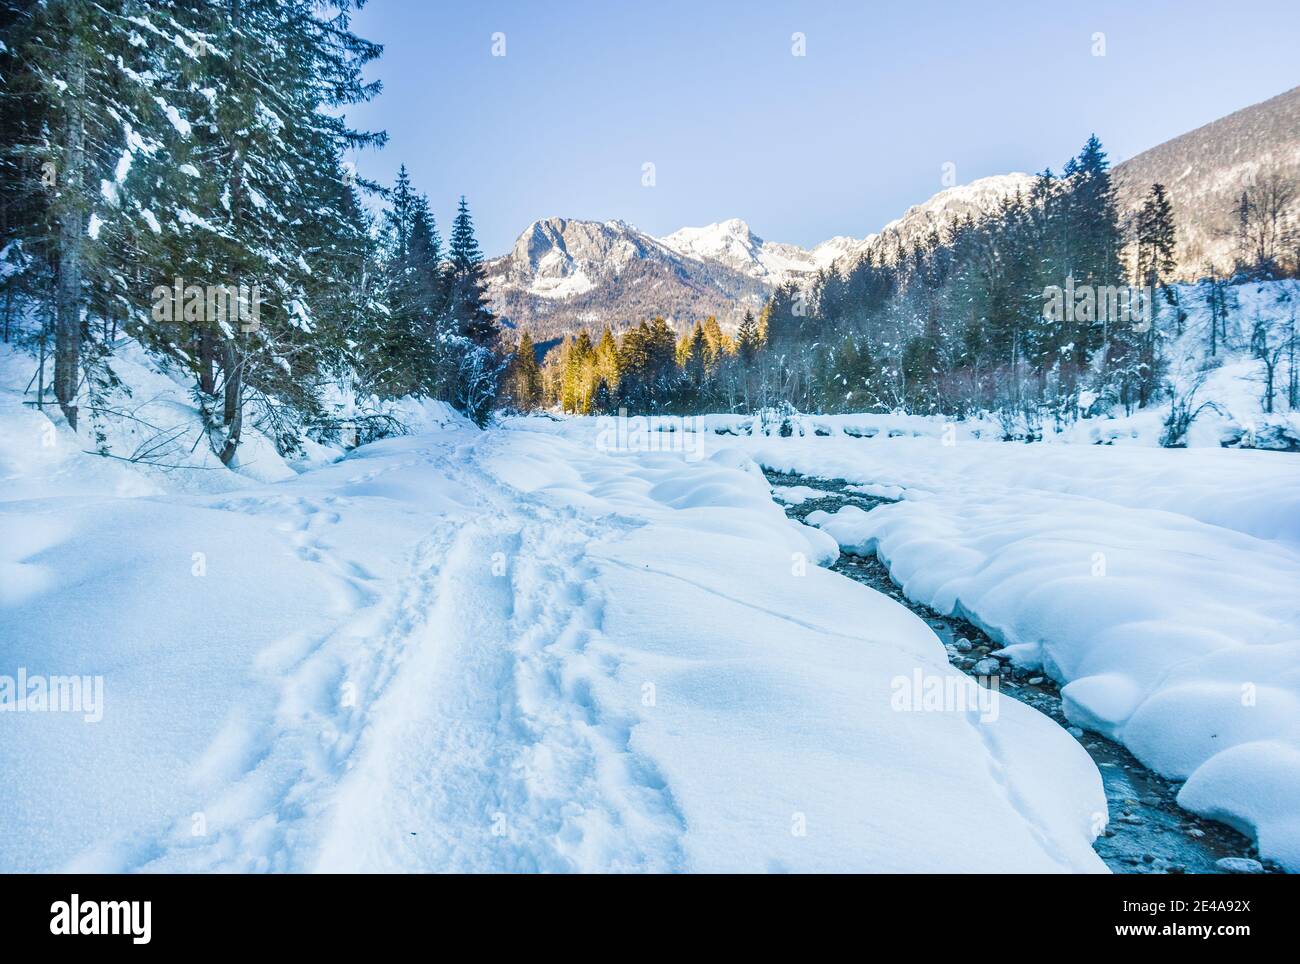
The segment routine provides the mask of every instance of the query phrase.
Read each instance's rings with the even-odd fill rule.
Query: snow
[[[921,203],[911,207],[899,218],[886,224],[877,235],[881,237],[896,233],[912,236],[928,226],[942,227],[952,220],[970,212],[972,216],[993,211],[1003,199],[1019,193],[1027,196],[1035,181],[1035,175],[1014,172],[980,178],[965,184],[948,187]]]
[[[178,110],[160,97],[154,97],[155,101],[162,110],[169,122],[182,137],[188,137],[192,130],[190,123],[180,114]]]
[[[809,516],[847,552],[879,555],[908,599],[969,619],[999,641],[1018,664],[1041,668],[1060,683],[1069,720],[1124,743],[1145,765],[1186,785],[1179,798],[1183,806],[1236,825],[1259,839],[1262,855],[1293,869],[1300,867],[1300,537],[1300,460],[1289,454],[1216,448],[1183,450],[1005,443],[960,436],[947,446],[937,425],[932,433],[745,438],[742,443],[757,461],[774,469],[849,480],[903,500],[865,512],[853,505]]]
[[[530,293],[549,298],[565,298],[579,295],[591,290],[596,285],[580,268],[567,275],[560,277],[545,277],[540,274],[528,289]]]
[[[86,469],[103,461],[66,453],[52,471],[32,452],[31,424],[13,439],[0,520],[8,594],[0,603],[0,670],[102,675],[105,712],[96,724],[62,713],[0,713],[0,765],[25,777],[0,789],[0,870],[291,870],[1104,871],[1090,844],[1106,820],[1100,775],[1079,744],[1038,712],[992,693],[958,706],[904,699],[899,686],[963,692],[938,640],[922,621],[890,598],[817,566],[837,553],[829,536],[787,520],[754,462],[739,447],[714,446],[699,460],[680,452],[602,451],[592,421],[521,418],[483,432],[460,419],[432,419],[423,434],[370,443],[341,460],[267,484],[206,472],[180,492],[149,476],[135,489]]]
[[[808,277],[820,269],[828,268],[836,259],[864,252],[871,239],[832,238],[808,250],[793,244],[766,241],[753,234],[748,224],[740,219],[732,219],[702,227],[686,227],[656,240],[661,244],[678,254],[700,261],[720,263],[773,285]]]
[[[808,486],[796,485],[794,486],[774,486],[772,490],[773,497],[786,505],[799,505],[808,500],[827,496],[829,494]]]
[[[879,555],[908,599],[972,621],[1005,646],[1004,656],[1059,680],[1070,721],[1124,743],[1145,765],[1181,782],[1180,804],[1256,837],[1262,858],[1300,869],[1300,462],[1293,453],[1222,446],[1296,428],[1296,413],[1260,411],[1258,372],[1236,329],[1201,393],[1217,406],[1194,424],[1186,449],[1158,448],[1163,411],[1083,419],[1032,444],[999,441],[1009,428],[988,415],[960,423],[903,414],[654,417],[625,437],[597,418],[513,418],[482,432],[438,402],[360,400],[343,385],[327,387],[324,409],[339,420],[386,414],[413,433],[345,451],[313,441],[289,461],[250,423],[233,472],[202,441],[189,381],[124,342],[112,364],[132,393],[70,432],[54,412],[23,404],[33,360],[0,348],[0,766],[25,776],[0,790],[0,871],[403,871],[1104,871],[1090,845],[1108,817],[1099,774],[1079,742],[1033,709],[974,685],[953,669],[931,628],[896,601],[826,569],[841,551]],[[64,712],[5,712],[7,680],[22,674],[102,680],[102,719]],[[895,501],[867,512],[850,504],[794,524],[780,508],[827,495],[811,485],[769,485],[760,468],[849,481],[851,491]],[[1239,286],[1237,317],[1287,320],[1292,294],[1280,285]],[[1204,337],[1204,313],[1188,289],[1179,289],[1188,320],[1180,352]],[[98,445],[126,456],[173,432],[154,466],[92,455]]]

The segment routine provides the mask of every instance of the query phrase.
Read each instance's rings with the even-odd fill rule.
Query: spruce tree
[[[521,335],[513,360],[511,384],[511,393],[515,406],[522,411],[529,411],[542,403],[542,389],[541,372],[537,362],[535,345],[530,335],[525,331]]]
[[[752,366],[756,358],[761,345],[757,323],[751,310],[747,309],[738,330],[736,340],[738,356],[746,367]]]
[[[134,158],[159,150],[158,138],[169,123],[153,86],[174,72],[179,52],[174,45],[138,40],[155,18],[142,0],[103,5],[84,0],[54,0],[46,3],[5,3],[0,12],[5,31],[0,67],[3,72],[3,177],[0,188],[4,214],[0,246],[11,256],[4,284],[8,292],[42,307],[37,314],[51,318],[55,396],[70,426],[76,429],[84,369],[83,349],[90,333],[82,317],[111,310],[120,316],[135,273],[123,258],[129,249],[121,237],[121,222],[153,207],[145,197],[135,206],[120,206],[120,185]],[[40,345],[48,343],[43,325]]]
[[[1172,273],[1175,265],[1175,228],[1172,208],[1162,184],[1154,182],[1138,213],[1136,224],[1137,268],[1138,282],[1153,287],[1161,286]]]
[[[453,223],[449,239],[445,283],[446,298],[450,315],[459,333],[481,347],[492,348],[498,335],[497,320],[488,307],[486,276],[481,252],[474,234],[472,220],[465,197],[461,196]]]

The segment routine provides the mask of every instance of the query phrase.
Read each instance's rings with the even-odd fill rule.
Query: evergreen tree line
[[[380,311],[367,318],[371,338],[364,340],[356,361],[364,381],[384,397],[423,396],[444,399],[482,424],[493,411],[508,361],[500,346],[500,327],[488,304],[484,263],[465,198],[461,196],[445,250],[426,196],[414,191],[405,167],[401,167],[384,212],[377,246],[379,283],[383,293]]]
[[[734,337],[724,331],[712,315],[680,337],[662,316],[630,328],[617,336],[607,326],[596,341],[586,329],[565,338],[539,365],[534,344],[528,333],[523,333],[513,353],[502,396],[510,406],[522,410],[553,406],[575,414],[612,414],[622,409],[637,413],[684,413],[737,409],[745,402],[736,392],[755,363],[761,342],[758,324],[750,311]]]
[[[130,338],[190,377],[212,451],[234,464],[247,417],[290,453],[308,430],[333,430],[322,398],[331,384],[386,398],[411,393],[446,399],[481,420],[492,405],[504,363],[496,344],[497,325],[485,303],[482,261],[463,199],[444,255],[426,199],[415,194],[404,172],[391,192],[356,177],[343,159],[347,150],[384,144],[384,135],[351,129],[342,110],[379,92],[361,73],[382,51],[349,29],[358,0],[0,0],[0,296],[4,338],[29,348],[37,359],[35,402],[61,411],[71,427],[110,408],[124,389],[113,372],[113,354]],[[388,195],[390,204],[377,223],[362,202],[362,192]],[[239,290],[238,311],[220,296]]]

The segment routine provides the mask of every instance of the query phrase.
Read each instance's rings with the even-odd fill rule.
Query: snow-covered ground
[[[381,441],[287,480],[208,492],[121,494],[119,481],[48,476],[40,493],[15,485],[0,506],[0,675],[103,677],[98,712],[1,712],[0,870],[723,870],[1104,871],[1090,844],[1106,821],[1101,779],[1082,747],[1051,721],[1014,701],[967,686],[928,627],[895,601],[818,566],[837,552],[828,536],[786,520],[756,466],[738,449],[717,447],[701,459],[670,453],[604,451],[590,422],[526,418],[483,433],[460,421],[417,436]],[[30,438],[8,438],[8,450],[41,444],[41,425]]]
[[[998,441],[1007,428],[990,417],[959,423],[902,414],[633,420],[519,417],[482,432],[434,402],[389,407],[415,433],[351,451],[311,441],[290,461],[252,424],[234,473],[211,457],[185,380],[126,346],[113,363],[132,395],[85,419],[77,437],[23,401],[31,360],[0,348],[0,764],[11,777],[0,792],[0,870],[715,870],[1104,871],[1090,844],[1108,821],[1100,776],[1080,744],[1047,718],[956,673],[931,629],[896,601],[824,568],[840,550],[879,554],[909,599],[973,621],[1007,646],[1007,655],[1059,679],[1069,718],[1124,743],[1148,766],[1182,782],[1181,804],[1256,836],[1262,856],[1300,870],[1300,455],[1238,447],[1300,439],[1298,413],[1260,411],[1258,366],[1241,347],[1246,316],[1287,322],[1293,293],[1278,286],[1240,286],[1225,360],[1197,389],[1210,402],[1179,451],[1157,447],[1163,412],[1086,419],[1031,445]],[[810,515],[818,529],[788,521],[759,467],[847,480],[897,504]],[[1207,317],[1187,296],[1186,347],[1204,338]],[[330,405],[344,419],[361,409],[344,391]],[[815,491],[788,485],[779,499],[802,502]]]
[[[861,482],[866,491],[903,500],[865,512],[853,506],[809,517],[849,552],[879,555],[908,598],[979,625],[1021,665],[1040,666],[1061,683],[1068,717],[1123,743],[1147,766],[1186,783],[1178,799],[1184,806],[1257,836],[1262,856],[1300,869],[1300,456],[1260,451],[1015,444],[931,435],[889,437],[885,432],[872,439],[835,437],[725,439],[771,469]]]

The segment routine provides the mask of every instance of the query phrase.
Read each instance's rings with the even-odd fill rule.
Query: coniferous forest
[[[19,3],[0,5],[1,142],[0,259],[5,340],[31,349],[38,404],[60,408],[70,426],[120,403],[113,355],[126,337],[189,374],[213,452],[230,465],[250,419],[287,454],[309,435],[329,439],[339,431],[320,401],[327,386],[379,399],[413,395],[445,400],[482,422],[492,409],[504,366],[468,205],[462,197],[444,247],[426,197],[402,173],[391,188],[365,181],[343,157],[348,150],[382,146],[385,134],[353,130],[345,120],[345,109],[379,93],[361,74],[381,49],[350,30],[351,0],[323,5],[307,0],[198,0]],[[385,427],[362,419],[361,438]]]
[[[354,4],[239,0],[93,2],[4,3],[3,188],[0,197],[0,258],[5,339],[32,352],[37,403],[56,405],[75,429],[82,407],[111,412],[123,388],[114,374],[114,352],[125,336],[188,373],[213,451],[231,465],[248,419],[290,454],[306,436],[334,441],[340,428],[321,402],[328,388],[377,399],[420,397],[444,400],[482,424],[495,411],[556,407],[573,413],[795,410],[817,412],[902,410],[959,417],[986,412],[1033,427],[1167,402],[1161,342],[1179,333],[1184,315],[1170,281],[1175,245],[1174,215],[1162,185],[1153,183],[1138,211],[1120,211],[1104,148],[1094,135],[1057,176],[1049,170],[990,212],[953,221],[904,246],[895,238],[800,285],[788,281],[729,332],[714,319],[655,319],[585,330],[540,353],[528,332],[500,324],[489,304],[482,256],[464,197],[443,240],[428,201],[402,168],[391,187],[359,177],[346,152],[383,146],[385,134],[349,128],[345,109],[376,96],[380,85],[362,78],[381,48],[351,32]],[[1236,279],[1286,276],[1297,271],[1288,235],[1270,229],[1266,199],[1246,190],[1237,209]],[[1150,324],[1117,323],[1091,295],[1079,311],[1044,312],[1044,292],[1054,286],[1109,292],[1128,285],[1149,291]],[[356,422],[358,441],[393,429],[383,416]],[[1209,275],[1203,283],[1220,295],[1230,279]]]

